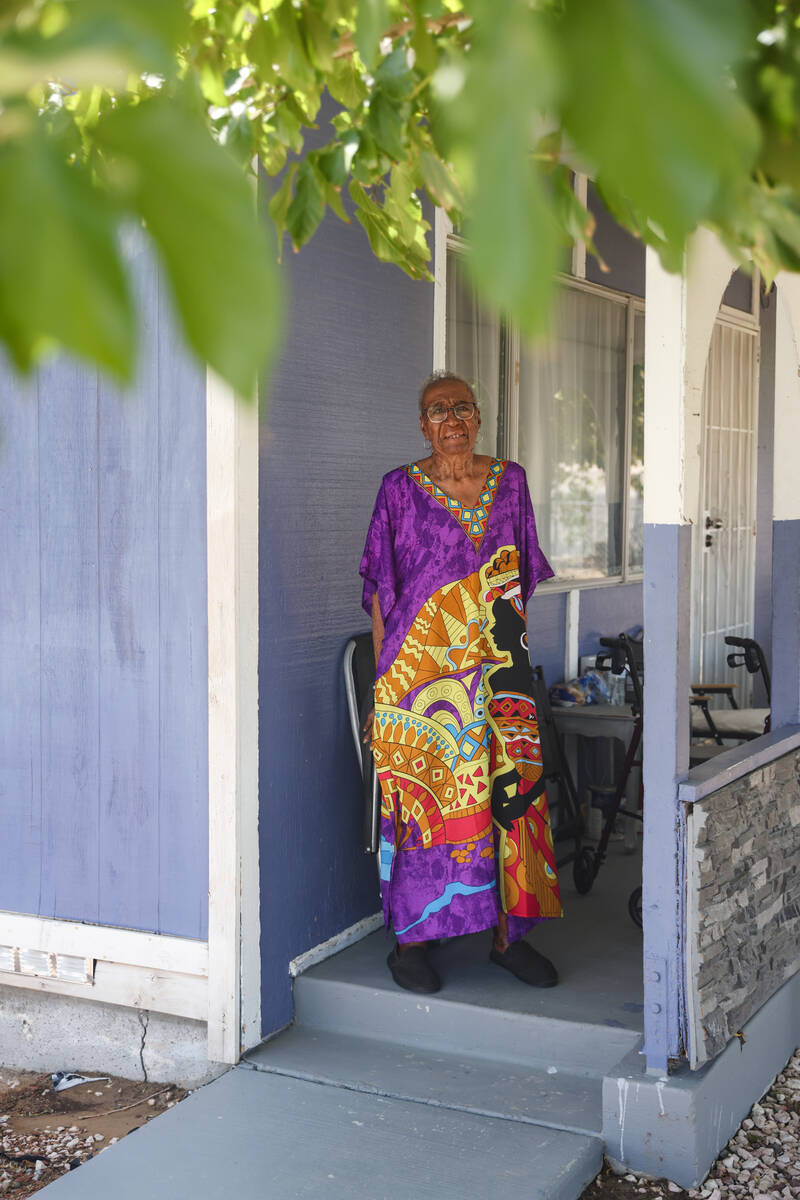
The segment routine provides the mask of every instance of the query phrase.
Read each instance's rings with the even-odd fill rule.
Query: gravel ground
[[[5,1200],[24,1200],[62,1174],[79,1166],[188,1094],[176,1085],[153,1084],[113,1077],[54,1092],[50,1075],[27,1072],[11,1072],[0,1069],[0,1196]],[[77,1072],[93,1077],[95,1072]]]
[[[50,1076],[0,1070],[0,1196],[5,1200],[24,1200],[61,1174],[77,1167],[188,1094],[177,1086],[142,1083],[114,1077],[95,1084],[87,1084],[58,1093],[53,1091]],[[686,1191],[670,1181],[649,1179],[635,1175],[615,1176],[607,1166],[582,1195],[580,1200],[629,1200],[688,1197],[692,1200],[745,1200],[800,1200],[800,1047],[760,1102],[755,1104],[716,1162],[701,1187]]]
[[[579,1200],[637,1200],[641,1197],[689,1197],[693,1200],[728,1200],[751,1197],[755,1200],[800,1200],[800,1047],[763,1098],[756,1103],[720,1155],[703,1184],[699,1188],[686,1191],[672,1182],[638,1177],[632,1174],[620,1178],[606,1168],[584,1192]]]

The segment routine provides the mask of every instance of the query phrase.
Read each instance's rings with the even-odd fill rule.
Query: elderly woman
[[[522,939],[542,919],[561,915],[527,645],[526,604],[537,583],[553,574],[540,548],[525,475],[521,466],[473,453],[481,416],[470,384],[454,374],[437,373],[424,383],[420,396],[420,424],[431,450],[427,458],[389,472],[381,482],[361,564],[364,606],[372,618],[377,672],[374,713],[367,726],[381,788],[381,872],[384,912],[398,940],[387,961],[396,984],[415,992],[436,992],[442,984],[426,953],[431,941],[493,928],[490,959],[530,985],[549,988],[558,982],[554,966]]]

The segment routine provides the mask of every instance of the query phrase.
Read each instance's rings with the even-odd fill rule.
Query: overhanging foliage
[[[768,282],[780,268],[800,268],[800,32],[797,5],[763,0],[534,0],[253,0],[12,0],[0,9],[0,337],[17,366],[28,370],[51,345],[61,345],[129,379],[135,362],[135,312],[117,231],[128,220],[144,222],[161,257],[189,344],[244,395],[249,394],[281,326],[275,243],[259,225],[247,176],[257,158],[276,184],[269,209],[280,245],[285,233],[297,250],[310,240],[327,210],[362,224],[374,253],[416,278],[430,278],[429,225],[423,214],[422,196],[443,207],[469,238],[471,275],[486,304],[511,316],[529,334],[541,330],[549,312],[553,276],[567,243],[580,236],[592,247],[592,219],[570,189],[570,170],[588,171],[617,220],[658,250],[668,268],[679,269],[687,237],[700,224],[712,227],[742,260],[752,258]],[[336,106],[332,124],[305,146],[327,94]]]

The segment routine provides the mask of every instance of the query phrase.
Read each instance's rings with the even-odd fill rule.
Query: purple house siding
[[[261,422],[260,481],[260,631],[259,674],[262,957],[262,1020],[265,1034],[292,1019],[288,960],[380,908],[375,862],[361,852],[360,779],[346,713],[341,657],[348,635],[370,627],[362,607],[358,566],[379,482],[384,472],[423,453],[416,406],[418,382],[431,371],[433,352],[433,286],[408,280],[397,268],[375,261],[362,229],[328,216],[309,247],[286,263],[285,275],[290,297],[282,362],[266,393]]]
[[[155,266],[144,251],[132,249],[144,329],[138,380],[124,396],[90,369],[59,359],[23,384],[6,365],[0,374],[0,724],[0,800],[5,826],[4,868],[0,876],[0,909],[201,938],[206,936],[208,840],[204,374],[180,347]]]
[[[528,641],[531,660],[533,664],[542,666],[546,683],[550,686],[563,679],[564,671],[564,650],[566,597],[564,593],[548,593],[544,590],[534,593],[529,603],[527,612],[528,622]]]

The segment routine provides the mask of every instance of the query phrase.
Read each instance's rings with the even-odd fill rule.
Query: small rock
[[[150,1098],[147,1102],[148,1106],[152,1106],[151,1107],[155,1105],[155,1100],[154,1098]]]
[[[668,1191],[675,1193],[682,1192],[683,1189],[678,1185],[671,1181],[667,1182]]]

